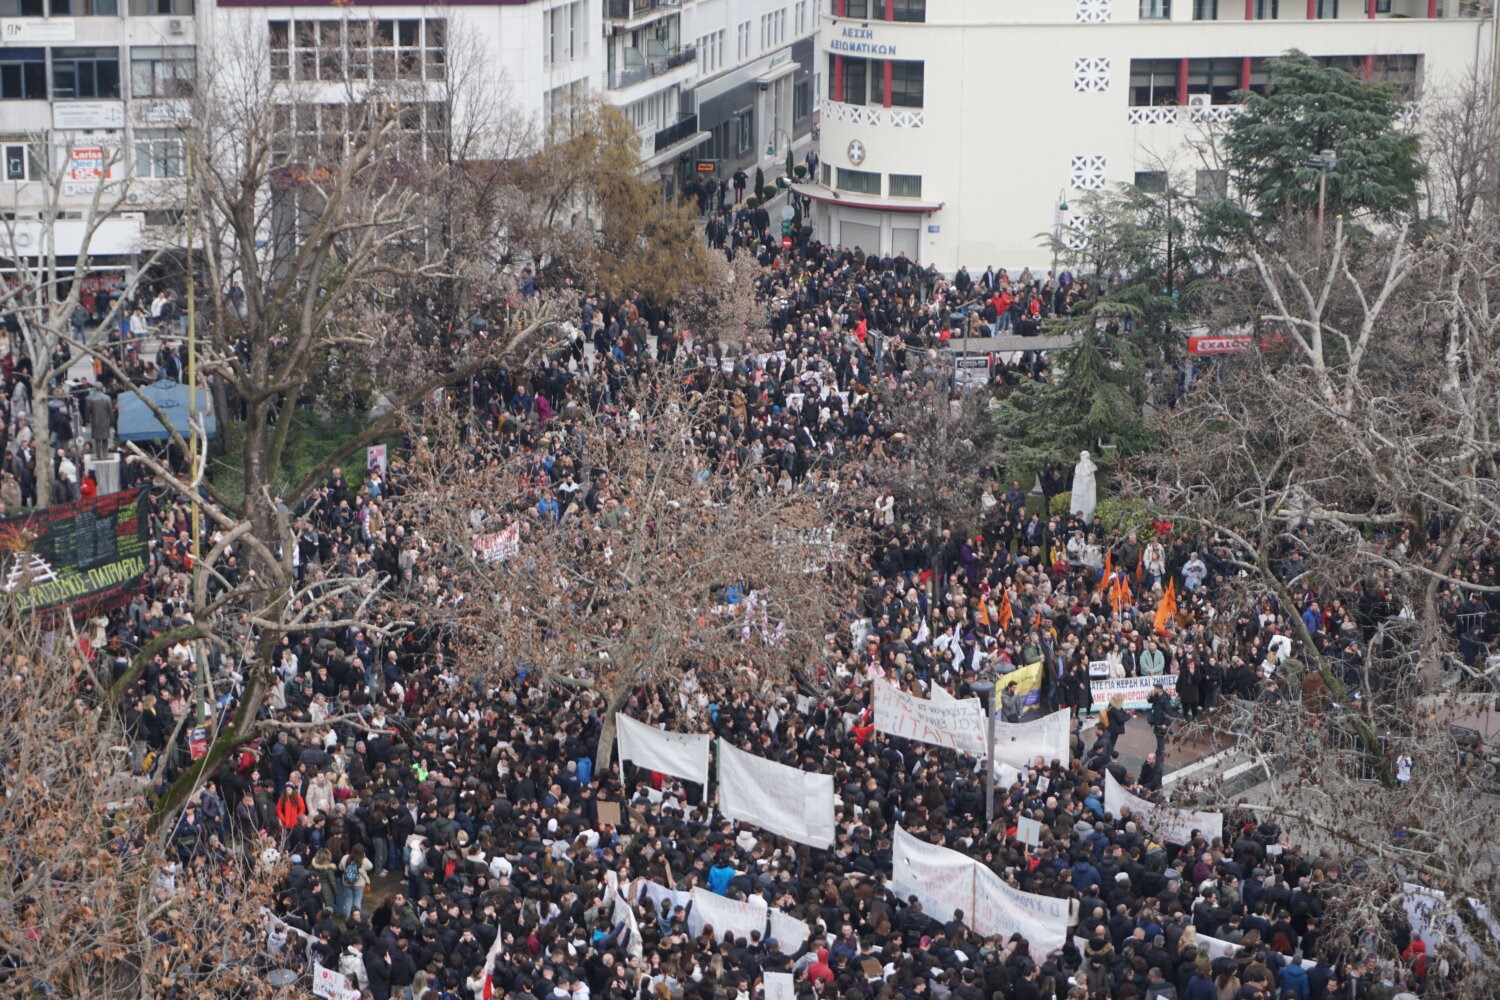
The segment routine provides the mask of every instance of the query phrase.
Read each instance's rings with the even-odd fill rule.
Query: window
[[[443,18],[361,21],[328,20],[268,21],[271,74],[274,80],[294,78],[301,81],[388,80],[401,79],[432,81],[446,79],[446,22]],[[564,50],[570,38],[567,19],[548,16],[548,27],[557,31],[549,38],[544,60],[555,45],[558,60],[570,58]],[[568,8],[557,8],[566,16]]]
[[[847,0],[845,7],[845,17],[867,19],[873,16],[871,11],[872,0]]]
[[[44,0],[0,0],[0,16],[7,17],[23,16],[28,17],[36,17],[45,16],[46,10]]]
[[[1233,93],[1239,89],[1241,64],[1239,59],[1195,59],[1189,61],[1188,95],[1209,94],[1213,105],[1233,103]]]
[[[1338,19],[1339,15],[1339,0],[1316,0],[1314,15],[1316,19]]]
[[[117,0],[51,0],[49,9],[52,16],[118,16],[119,10]]]
[[[920,198],[922,194],[922,177],[918,175],[891,174],[889,178],[890,184],[890,197]]]
[[[41,48],[0,48],[0,100],[38,100],[47,98],[45,50]]]
[[[824,187],[831,187],[832,177],[832,168],[828,163],[820,164],[821,180]]]
[[[1254,0],[1253,8],[1254,18],[1258,20],[1277,20],[1279,12],[1279,0]]]
[[[1376,0],[1376,4],[1375,9],[1376,13],[1390,14],[1392,10],[1391,0]]]
[[[1370,81],[1376,83],[1389,83],[1395,86],[1400,99],[1407,101],[1414,101],[1420,98],[1421,70],[1421,57],[1416,55],[1376,55],[1372,59]]]
[[[1224,198],[1228,197],[1228,174],[1226,170],[1199,169],[1196,174],[1196,197],[1200,199]]]
[[[36,147],[30,142],[20,141],[18,142],[5,142],[0,150],[3,156],[4,181],[28,181],[42,179],[43,175]]]
[[[881,177],[879,173],[838,168],[837,173],[838,181],[837,185],[838,189],[855,193],[869,194],[877,196],[881,194]]]
[[[1209,21],[1218,19],[1218,0],[1194,0],[1194,20]]]
[[[925,23],[926,13],[926,0],[885,0],[892,5],[892,20],[900,22]]]
[[[1146,60],[1137,59],[1131,61],[1130,106],[1141,107],[1172,105],[1177,104],[1179,61],[1166,59]]]
[[[807,28],[807,0],[797,0],[794,9],[794,30],[796,35],[800,36],[806,32]]]
[[[53,97],[58,99],[120,98],[120,76],[119,53],[117,49],[70,48],[53,48]]]
[[[813,87],[811,79],[804,78],[795,84],[793,99],[793,114],[794,120],[799,122],[810,116],[812,109],[812,103]]]
[[[131,71],[131,96],[135,98],[148,97],[176,98],[192,95],[195,72],[195,49],[191,46],[150,47],[146,46],[135,46],[130,49]]]
[[[185,158],[184,139],[181,133],[174,129],[137,129],[133,136],[135,176],[139,178],[168,179],[185,177]]]
[[[1263,95],[1269,90],[1270,75],[1266,60],[1262,58],[1252,58],[1250,66],[1250,72],[1247,89],[1255,93]]]
[[[922,108],[923,104],[924,63],[919,61],[891,61],[891,92],[889,97],[892,106]]]
[[[869,83],[869,65],[867,60],[851,60],[845,59],[844,67],[843,103],[862,105],[869,103],[868,91]]]
[[[194,12],[194,0],[130,0],[129,9],[132,16],[191,16]]]
[[[1166,171],[1137,171],[1134,175],[1134,184],[1137,189],[1145,193],[1161,194],[1166,192],[1168,179]]]
[[[751,50],[751,32],[752,26],[750,21],[745,21],[739,24],[737,31],[737,61],[742,62],[748,58]]]
[[[1140,20],[1165,20],[1170,19],[1170,0],[1140,0],[1139,15]]]
[[[737,154],[744,154],[750,151],[754,144],[755,129],[754,122],[754,113],[752,108],[746,107],[737,114],[738,125],[737,148]]]

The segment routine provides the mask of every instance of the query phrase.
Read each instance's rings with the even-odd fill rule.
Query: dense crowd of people
[[[283,644],[266,713],[297,725],[248,748],[202,783],[170,835],[177,862],[189,870],[244,844],[281,864],[271,939],[284,966],[307,960],[341,972],[362,997],[531,1000],[750,1000],[763,994],[765,971],[794,972],[797,999],[916,1000],[1390,998],[1405,988],[1440,995],[1455,972],[1403,939],[1410,961],[1398,966],[1323,941],[1324,912],[1343,866],[1285,844],[1273,817],[1231,813],[1221,834],[1164,844],[1102,805],[1106,774],[1150,797],[1160,789],[1165,745],[1129,769],[1116,745],[1129,719],[1117,704],[1077,731],[1069,758],[1039,762],[997,793],[995,823],[985,823],[982,761],[872,731],[864,710],[875,682],[967,697],[978,683],[1041,662],[1037,707],[1094,719],[1088,664],[1105,661],[1109,677],[1175,677],[1180,714],[1191,717],[1228,699],[1273,703],[1287,696],[1279,663],[1302,643],[1292,617],[1334,658],[1357,658],[1373,632],[1380,594],[1304,595],[1301,607],[1233,603],[1222,588],[1224,543],[1165,523],[1114,532],[1081,516],[1037,512],[1019,482],[993,478],[971,525],[931,525],[917,500],[899,504],[870,471],[908,445],[899,405],[946,407],[953,389],[929,377],[936,348],[960,320],[1010,330],[1068,309],[1077,283],[994,271],[949,279],[906,261],[813,244],[786,254],[759,240],[770,329],[745,345],[696,338],[645,303],[581,300],[574,345],[525,372],[490,373],[457,405],[474,407],[469,462],[530,454],[535,487],[514,510],[541,523],[599,516],[601,493],[568,454],[568,426],[629,405],[639,371],[666,366],[730,401],[716,435],[699,442],[765,488],[856,490],[870,527],[869,576],[849,596],[835,655],[811,668],[809,681],[752,695],[708,689],[689,699],[666,682],[635,691],[625,713],[676,732],[711,732],[768,759],[833,775],[838,798],[836,843],[815,851],[718,815],[714,789],[651,772],[595,766],[606,707],[596,694],[542,685],[527,674],[473,676],[450,635],[426,616],[395,636],[355,627],[315,629]],[[458,584],[410,524],[399,465],[353,484],[337,470],[315,501],[291,514],[302,577],[374,570],[393,582],[391,597],[433,606]],[[1045,954],[1022,936],[982,940],[959,913],[930,913],[890,888],[895,826],[971,855],[1024,891],[1067,899],[1072,929],[1068,946]],[[140,679],[126,719],[140,758],[186,760],[188,733],[177,730],[202,668],[216,671],[220,712],[232,712],[241,671],[235,657],[196,653],[187,643],[162,651]],[[105,628],[104,656],[117,658],[187,619],[187,509],[161,501],[146,587]],[[691,930],[682,891],[697,886],[737,900],[756,895],[814,929],[805,945]],[[1046,378],[1040,357],[997,368],[996,378]],[[1015,839],[1018,817],[1042,822],[1042,844],[1028,850]],[[1154,617],[1170,583],[1179,606],[1163,631]],[[636,920],[619,919],[610,884],[627,893]],[[1163,702],[1149,719],[1162,735],[1170,721]],[[242,618],[230,630],[248,641],[254,626]],[[1232,946],[1212,958],[1203,937]]]

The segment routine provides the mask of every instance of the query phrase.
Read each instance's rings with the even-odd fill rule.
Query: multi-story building
[[[90,305],[95,292],[117,285],[154,234],[171,230],[181,203],[186,105],[196,74],[198,41],[202,34],[203,0],[0,0],[0,149],[4,172],[0,179],[0,281],[40,259],[55,261],[59,275],[68,275],[86,239],[91,262],[83,296]],[[114,211],[93,224],[85,218],[96,196]]]
[[[1121,181],[1159,190],[1186,177],[1187,194],[1224,190],[1225,176],[1193,155],[1191,140],[1237,113],[1234,91],[1266,86],[1265,59],[1295,48],[1368,79],[1397,81],[1411,102],[1431,83],[1460,79],[1479,61],[1494,59],[1494,22],[1488,8],[1459,0],[820,0],[821,176],[799,189],[821,204],[814,211],[815,233],[833,243],[907,255],[951,272],[960,265],[1047,268],[1046,234],[1084,233],[1089,222],[1076,209],[1077,196]]]
[[[818,63],[814,49],[818,0],[691,0],[682,7],[686,33],[694,40],[697,62],[692,88],[699,129],[707,134],[696,155],[716,164],[718,177],[726,176],[739,167],[768,166],[784,162],[788,144],[806,135],[813,128],[817,89]]]

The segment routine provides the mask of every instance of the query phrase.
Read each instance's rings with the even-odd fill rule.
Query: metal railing
[[[657,131],[654,136],[653,151],[658,154],[695,134],[698,130],[698,115],[694,113],[683,117],[677,123]]]
[[[649,55],[641,62],[616,68],[610,72],[609,88],[615,90],[634,85],[695,61],[696,57],[696,47],[690,45]],[[636,53],[641,50],[628,50]]]
[[[675,10],[681,8],[681,0],[605,0],[605,17],[614,20],[631,20],[658,10]]]

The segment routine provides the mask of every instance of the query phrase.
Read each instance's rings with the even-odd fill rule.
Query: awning
[[[150,441],[165,440],[170,437],[167,429],[142,399],[134,392],[124,392],[118,398],[118,437],[124,441]],[[189,428],[189,386],[164,379],[136,390],[158,408],[174,430],[186,438]],[[196,395],[196,411],[203,416],[204,431],[209,438],[216,434],[216,419],[210,408],[210,392],[200,388]]]
[[[755,78],[757,84],[764,86],[793,73],[800,68],[800,63],[793,61],[788,61]]]
[[[794,183],[791,190],[796,194],[819,202],[851,208],[891,212],[914,213],[924,213],[942,210],[944,203],[925,201],[918,199],[895,199],[876,196],[839,192],[820,184]]]

